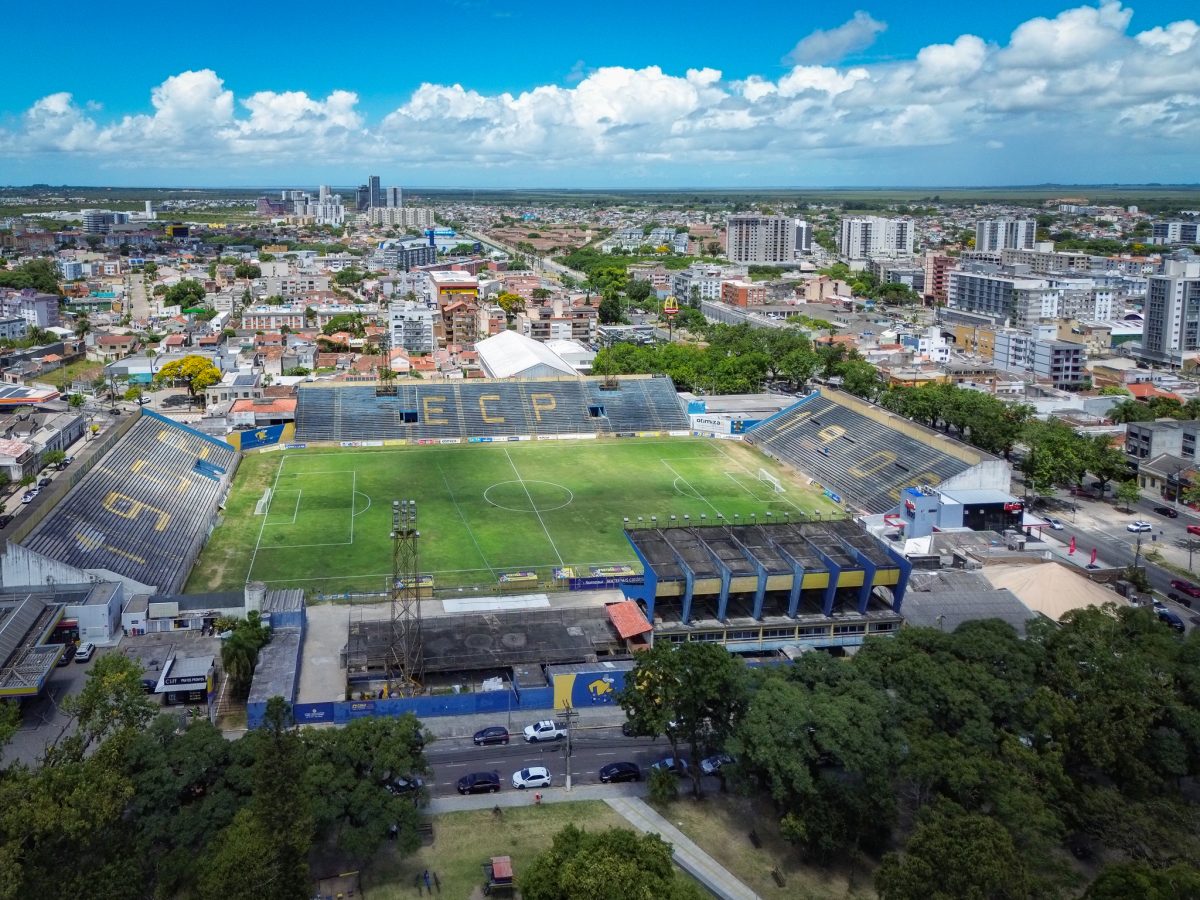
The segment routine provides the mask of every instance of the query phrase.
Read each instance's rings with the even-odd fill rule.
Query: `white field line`
[[[566,565],[565,564],[535,503],[520,473],[508,452],[507,448],[505,448],[505,454],[519,482],[525,491],[529,500],[532,509],[537,517],[539,522],[559,561],[560,566]]]

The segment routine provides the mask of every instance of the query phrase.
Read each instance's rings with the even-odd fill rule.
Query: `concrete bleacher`
[[[484,380],[397,385],[394,393],[377,391],[374,385],[344,384],[311,384],[300,387],[296,412],[296,431],[299,442],[460,439],[531,435],[606,434],[688,430],[688,420],[671,380],[664,377],[631,377],[610,382],[589,378],[537,379],[520,381]]]
[[[232,446],[154,413],[146,413],[102,459],[20,545],[49,558],[85,570],[107,570],[164,592],[179,591],[213,521],[236,464],[237,452]]]
[[[745,440],[810,476],[851,505],[870,513],[888,512],[898,504],[901,489],[910,486],[937,485],[957,477],[993,457],[951,440],[842,393],[825,388],[751,428]]]

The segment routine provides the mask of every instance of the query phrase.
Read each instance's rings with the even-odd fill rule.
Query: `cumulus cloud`
[[[588,169],[622,176],[709,170],[741,179],[748,171],[803,178],[806,161],[825,159],[885,178],[879,160],[902,160],[909,179],[934,181],[943,173],[928,162],[935,147],[939,159],[958,158],[968,167],[984,148],[1001,160],[1023,152],[1038,163],[1057,157],[1071,167],[1152,153],[1194,163],[1194,136],[1200,128],[1200,26],[1188,19],[1129,34],[1130,11],[1114,1],[1023,22],[1006,41],[990,42],[971,34],[923,47],[909,59],[851,66],[834,64],[883,27],[864,13],[840,28],[801,40],[795,64],[779,75],[753,74],[736,80],[702,64],[681,73],[655,66],[578,68],[566,84],[544,84],[519,93],[485,93],[467,84],[427,82],[381,118],[364,116],[357,93],[339,89],[322,98],[300,91],[259,91],[238,97],[213,70],[184,71],[151,88],[146,112],[113,119],[95,105],[62,92],[45,96],[0,127],[0,160],[86,159],[93,168],[142,166],[168,159],[179,169],[222,166],[278,173],[303,164],[348,169],[371,161],[457,173],[471,181],[484,169],[507,169],[525,176]],[[1031,181],[1049,176],[1042,169],[1026,173]]]
[[[826,30],[818,29],[800,40],[786,58],[788,62],[798,64],[831,63],[837,62],[849,55],[866,49],[872,45],[878,35],[887,29],[887,23],[875,19],[865,11],[856,11],[852,18],[836,28]]]

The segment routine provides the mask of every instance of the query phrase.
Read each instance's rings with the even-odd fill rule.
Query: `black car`
[[[478,746],[497,744],[502,744],[507,745],[510,740],[510,734],[506,728],[499,726],[490,726],[475,732],[473,739],[474,744]]]
[[[12,515],[6,514],[4,515],[0,515],[0,529],[4,528],[13,521],[15,517]]]
[[[457,784],[457,790],[461,794],[494,793],[500,791],[500,780],[497,772],[481,772],[469,774],[460,778]]]
[[[627,737],[632,737],[639,736],[632,722],[627,720],[621,725],[622,734]]]
[[[1182,633],[1186,630],[1183,622],[1179,615],[1168,609],[1161,609],[1157,611],[1157,618],[1162,622],[1177,632]]]
[[[1154,512],[1160,515],[1173,519],[1178,518],[1178,511],[1173,508],[1165,506],[1154,506]]]
[[[632,762],[615,762],[604,766],[599,771],[599,779],[601,783],[636,782],[641,781],[641,772],[639,766]]]

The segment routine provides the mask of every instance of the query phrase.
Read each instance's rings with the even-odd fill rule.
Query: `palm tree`
[[[248,694],[257,660],[258,650],[244,636],[235,631],[233,635],[223,643],[221,651],[223,668],[229,681],[231,691],[237,696],[243,698]]]
[[[77,319],[74,325],[74,332],[77,338],[82,339],[85,335],[91,331],[90,321],[86,315],[81,314]]]

